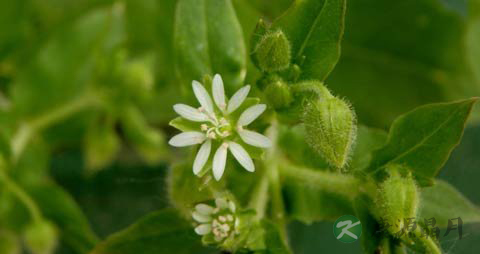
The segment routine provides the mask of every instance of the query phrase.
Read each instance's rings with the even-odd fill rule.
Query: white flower
[[[193,164],[193,171],[197,176],[207,162],[210,156],[212,148],[212,143],[218,144],[218,148],[214,154],[212,168],[214,177],[217,181],[220,180],[224,172],[227,158],[227,151],[229,150],[237,161],[248,171],[254,172],[255,168],[253,161],[247,151],[239,144],[233,140],[237,136],[247,144],[262,148],[267,148],[271,146],[271,142],[267,137],[263,135],[245,128],[262,114],[266,109],[266,104],[259,104],[249,107],[242,113],[238,119],[232,119],[232,113],[240,107],[247,97],[250,89],[249,85],[245,86],[240,89],[228,100],[225,95],[223,82],[220,75],[216,74],[213,79],[212,88],[213,101],[215,102],[216,108],[215,108],[211,98],[204,86],[197,81],[192,81],[192,87],[195,95],[200,104],[200,108],[196,108],[183,104],[177,104],[173,106],[175,112],[185,119],[196,122],[203,123],[198,131],[190,131],[181,133],[170,139],[169,144],[176,147],[181,147],[202,144],[197,154]]]
[[[235,230],[236,217],[235,215],[236,205],[231,201],[227,200],[223,198],[219,198],[215,200],[216,206],[215,208],[205,204],[199,204],[195,206],[195,209],[192,213],[192,217],[199,225],[195,228],[195,232],[199,235],[204,235],[213,234],[215,241],[220,242],[230,236]]]

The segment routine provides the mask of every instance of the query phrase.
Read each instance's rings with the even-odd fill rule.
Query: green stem
[[[289,179],[295,179],[296,182],[301,182],[305,184],[313,187],[317,189],[329,192],[338,194],[348,199],[354,199],[359,192],[359,184],[358,179],[352,176],[335,173],[333,173],[326,171],[315,170],[297,166],[295,166],[286,161],[282,161],[280,169],[280,173],[282,174],[282,178]]]
[[[57,107],[57,108],[49,112],[43,114],[27,122],[22,123],[17,131],[13,136],[11,141],[12,153],[12,161],[15,162],[18,160],[24,149],[32,137],[38,132],[49,126],[82,110],[89,107],[99,104],[99,100],[94,96],[90,93],[87,94],[72,101],[65,105]]]
[[[268,177],[269,181],[270,191],[271,197],[272,215],[272,219],[279,225],[280,233],[287,244],[286,216],[285,213],[285,207],[281,187],[279,171],[278,160],[278,149],[277,145],[278,129],[277,123],[274,119],[271,126],[267,131],[267,135],[270,139],[272,143],[272,147],[268,151],[264,165],[265,165],[266,173]]]
[[[269,197],[268,195],[269,187],[269,179],[266,173],[267,172],[264,172],[260,180],[253,191],[249,203],[248,207],[254,209],[256,212],[256,218],[258,219],[262,219],[265,215],[265,213]]]
[[[5,187],[9,190],[25,205],[29,212],[31,216],[33,221],[37,221],[41,220],[42,216],[39,208],[34,201],[15,181],[9,177],[6,171],[5,165],[0,165],[0,181],[2,181],[3,182]]]

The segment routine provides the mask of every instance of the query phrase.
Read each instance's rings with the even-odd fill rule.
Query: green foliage
[[[327,78],[328,74],[332,71],[340,56],[340,44],[343,34],[346,5],[346,1],[342,0],[327,0],[323,1],[311,0],[305,1],[295,1],[291,8],[274,23],[274,27],[282,28],[292,45],[292,57],[293,63],[299,66],[302,70],[301,79],[315,79],[323,81]]]
[[[474,56],[479,44],[467,39],[479,34],[472,29],[476,12],[465,6],[466,1],[473,3],[477,0],[465,1],[411,0],[392,2],[380,0],[367,0],[365,1],[349,1],[347,7],[344,39],[342,45],[342,57],[327,81],[332,90],[347,97],[354,105],[360,120],[366,125],[387,128],[398,115],[424,104],[469,98],[480,94],[480,80],[473,76],[471,62],[480,59]],[[457,11],[448,4],[460,6],[463,11]]]
[[[190,91],[190,85],[193,80],[202,80],[203,76],[208,74],[212,76],[217,73],[221,73],[225,83],[227,94],[232,95],[241,85],[245,77],[246,67],[246,48],[244,42],[242,30],[230,0],[226,1],[192,0],[182,0],[177,3],[175,22],[175,48],[177,64],[177,70],[182,86],[186,87],[185,91]]]
[[[463,133],[464,126],[473,105],[477,99],[466,100],[448,103],[433,104],[421,107],[399,117],[392,125],[386,145],[375,152],[370,168],[372,171],[384,168],[389,165],[396,164],[402,165],[411,170],[416,179],[422,185],[431,185],[433,177],[435,177],[438,171],[444,164],[453,148],[457,145]]]
[[[78,253],[87,253],[94,247],[98,240],[97,236],[93,231],[86,217],[83,213],[81,209],[70,195],[61,188],[52,184],[37,184],[26,188],[28,192],[37,203],[45,217],[55,224],[57,229],[59,230],[59,237],[68,244]]]
[[[415,217],[419,221],[434,217],[438,227],[446,227],[449,219],[461,217],[464,224],[480,223],[480,212],[475,195],[470,201],[448,183],[436,177],[459,142],[472,109],[480,92],[480,1],[409,0],[393,2],[377,0],[353,1],[337,0],[83,0],[79,1],[27,0],[23,1],[0,1],[0,253],[17,254],[25,252],[37,254],[221,253],[307,253],[310,248],[296,248],[299,239],[313,246],[321,232],[311,227],[314,237],[300,234],[288,225],[295,220],[308,224],[321,221],[331,222],[344,215],[354,215],[361,220],[363,231],[360,241],[365,253],[441,253],[440,243],[420,237],[423,222],[412,233],[416,240],[395,235],[405,227],[403,219]],[[174,116],[173,104],[192,102],[191,84],[193,80],[201,81],[212,94],[212,104],[228,103],[237,89],[250,83],[245,101],[234,112],[212,115],[207,104],[209,99],[196,93],[202,103],[186,109],[199,123]],[[197,143],[210,138],[213,144],[202,170],[194,176],[192,167],[199,148],[198,144],[188,149],[167,149],[167,140],[178,131],[202,132],[186,142]],[[223,210],[198,204],[212,204],[220,198],[227,198],[237,205],[231,214],[235,219],[221,218]],[[221,143],[217,135],[228,135],[243,148],[229,145],[226,160],[213,160]],[[226,164],[224,177],[216,182],[209,171],[221,162]],[[473,169],[478,168],[470,154],[458,150],[458,157]],[[218,73],[223,77],[227,99],[222,98],[223,91],[212,77]],[[83,153],[71,162],[60,161],[58,154]],[[250,124],[240,124],[239,118],[247,109],[246,119],[261,116]],[[111,187],[121,189],[113,201],[105,197]],[[124,198],[124,186],[135,186],[133,198]],[[212,214],[216,216],[216,230],[198,229],[198,225],[214,225]],[[135,215],[115,216],[114,211],[135,210]],[[322,246],[331,240],[321,240],[315,251],[333,252]],[[379,233],[384,222],[392,225],[388,231]],[[192,212],[204,208],[205,218]],[[248,145],[257,141],[267,148]],[[216,126],[205,131],[205,122]],[[221,230],[234,233],[223,237]]]
[[[172,209],[165,209],[148,215],[126,229],[111,236],[99,245],[93,250],[92,254],[132,254],[141,252],[146,254],[163,253],[214,253],[213,250],[201,246],[200,240],[195,234],[191,227],[190,223],[177,215],[176,211]]]
[[[450,219],[461,217],[464,223],[478,223],[480,220],[480,209],[467,199],[457,190],[454,187],[442,180],[437,180],[433,186],[422,189],[421,194],[421,201],[419,209],[419,217],[427,219],[435,218],[439,227],[447,227],[449,218]]]

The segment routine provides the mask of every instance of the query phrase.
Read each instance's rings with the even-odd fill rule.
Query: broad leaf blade
[[[429,103],[462,99],[480,94],[480,80],[474,81],[467,58],[475,56],[466,49],[466,28],[465,16],[448,7],[447,2],[462,5],[462,1],[419,0],[386,1],[382,0],[365,0],[361,1],[349,1],[346,16],[345,34],[342,45],[342,57],[327,81],[331,89],[349,99],[354,106],[361,122],[370,126],[387,127],[397,116],[418,106]],[[468,14],[473,14],[473,8],[468,8]]]
[[[243,82],[246,70],[246,49],[241,26],[237,18],[230,0],[222,1],[192,0],[180,0],[177,4],[175,25],[174,28],[175,32],[174,39],[177,64],[176,68],[183,86],[189,91],[192,80],[201,80],[205,74],[213,75],[217,73],[221,74],[224,81],[227,94],[231,95]]]
[[[463,221],[463,223],[476,223],[480,222],[480,208],[475,205],[462,195],[461,193],[448,183],[441,180],[437,180],[434,186],[422,189],[421,197],[422,199],[421,205],[419,209],[419,217],[426,219],[435,218],[438,227],[447,227],[449,219],[452,219],[460,217]],[[456,220],[452,221],[456,223]]]
[[[473,105],[477,99],[474,98],[455,102],[432,104],[420,107],[399,117],[392,125],[386,145],[374,153],[372,162],[369,168],[370,171],[378,172],[388,164],[394,163],[403,165],[412,170],[414,175],[421,185],[430,185],[433,178],[444,164],[448,158],[452,150],[459,142],[462,136],[465,123]]]
[[[291,43],[293,60],[295,64],[299,65],[302,70],[301,79],[317,79],[323,81],[333,69],[337,62],[340,56],[340,43],[343,35],[346,4],[345,0],[307,0],[303,1],[295,1],[291,8],[274,24],[274,27],[279,27],[284,31]]]
[[[140,253],[145,254],[172,253],[184,254],[191,253],[214,253],[211,249],[203,248],[200,242],[200,236],[196,235],[191,224],[179,216],[174,209],[165,209],[149,214],[127,228],[110,236],[103,242],[96,247],[92,254],[136,254]]]

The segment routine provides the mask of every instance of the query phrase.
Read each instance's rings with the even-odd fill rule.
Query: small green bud
[[[287,107],[292,101],[292,97],[290,89],[288,85],[279,77],[276,75],[274,75],[264,81],[266,81],[264,93],[268,102],[272,106],[276,109]]]
[[[118,151],[120,147],[120,141],[116,133],[113,125],[113,121],[108,119],[98,119],[101,121],[96,121],[88,127],[84,143],[84,150],[86,162],[87,169],[92,172],[103,168],[109,165],[115,158]]]
[[[154,78],[152,70],[152,61],[148,58],[127,62],[123,67],[123,79],[128,90],[131,95],[135,98],[142,100],[148,99],[152,94],[153,89],[154,85]]]
[[[25,242],[27,246],[31,253],[36,254],[50,254],[54,252],[57,246],[58,242],[58,238],[57,231],[54,225],[48,221],[44,220],[34,222],[27,226],[24,236]]]
[[[165,143],[163,134],[159,131],[149,126],[145,118],[142,114],[136,107],[130,106],[125,109],[122,118],[123,128],[129,144],[133,146],[141,157],[148,163],[153,164],[157,163],[166,153]]]
[[[390,175],[385,181],[380,184],[375,201],[375,214],[378,220],[383,220],[390,225],[392,226],[387,228],[391,234],[395,234],[406,227],[405,222],[406,219],[415,217],[417,211],[419,200],[419,192],[415,182],[410,172],[408,172],[406,176],[402,176],[399,172],[406,172],[401,170],[401,167],[397,165],[391,165],[387,167],[387,169]]]
[[[350,105],[345,101],[339,98],[332,96],[328,90],[318,81],[318,88],[314,93],[317,97],[307,98],[305,102],[303,120],[307,134],[307,141],[311,147],[315,150],[331,165],[339,169],[344,168],[351,154],[356,136],[356,117]]]
[[[287,38],[284,33],[280,30],[272,32],[270,32],[264,35],[261,39],[256,46],[255,50],[255,54],[258,66],[262,71],[269,72],[274,72],[283,70],[289,67],[290,62],[291,58],[291,52],[290,44]]]

